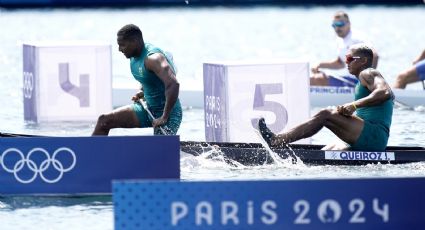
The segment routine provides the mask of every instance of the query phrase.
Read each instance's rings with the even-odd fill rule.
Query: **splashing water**
[[[220,147],[216,145],[212,145],[205,143],[208,146],[199,145],[202,151],[201,155],[195,156],[181,152],[181,168],[187,167],[191,169],[198,167],[208,166],[211,167],[223,167],[240,168],[247,167],[242,164],[234,160],[229,158],[221,151]]]
[[[288,157],[285,159],[281,158],[277,153],[273,151],[262,137],[259,130],[255,129],[254,130],[254,131],[257,135],[259,140],[262,145],[267,151],[273,160],[273,162],[277,164],[279,166],[287,165],[288,163],[293,164],[300,164],[304,165],[304,164],[300,158],[295,154],[295,152],[289,144],[284,144],[287,149],[286,154],[287,152]]]
[[[7,204],[0,201],[0,210],[3,209],[9,208],[8,207],[8,205]]]
[[[211,150],[206,152],[204,152],[199,156],[205,159],[210,159],[215,161],[224,162],[229,165],[233,167],[245,167],[245,166],[236,161],[233,160],[227,157],[221,150],[219,146],[217,146],[213,145]]]
[[[414,111],[419,112],[425,112],[425,106],[418,106],[414,108]]]

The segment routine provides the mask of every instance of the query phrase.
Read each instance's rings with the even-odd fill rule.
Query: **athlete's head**
[[[131,24],[130,24],[123,26],[117,33],[117,42],[119,47],[119,51],[123,53],[127,58],[139,56],[144,46],[143,36],[141,31],[140,28],[135,25]]]
[[[347,67],[350,73],[356,76],[363,70],[372,67],[373,57],[373,52],[371,48],[363,44],[357,44],[352,46],[351,46],[346,56],[346,61]]]
[[[349,18],[348,14],[342,11],[337,11],[339,12],[336,12],[333,19],[332,26],[334,28],[336,35],[342,38],[346,37],[349,32],[351,27]]]

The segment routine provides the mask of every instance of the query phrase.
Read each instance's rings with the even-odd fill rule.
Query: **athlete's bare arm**
[[[378,105],[384,102],[392,97],[392,92],[390,87],[378,70],[371,68],[369,68],[362,71],[359,76],[360,83],[371,91],[370,95],[354,102],[357,108]]]
[[[171,67],[166,59],[163,55],[159,53],[155,53],[147,57],[145,61],[145,65],[147,69],[153,71],[160,79],[164,83],[165,87],[165,93],[166,101],[163,114],[160,118],[153,120],[153,127],[165,124],[169,117],[171,111],[173,107],[177,100],[179,93],[179,84],[173,71]]]

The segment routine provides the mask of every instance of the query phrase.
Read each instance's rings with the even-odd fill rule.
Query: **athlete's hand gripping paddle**
[[[145,100],[141,99],[139,101],[140,105],[141,104],[148,114],[152,119],[156,119],[153,115],[149,109]],[[165,131],[163,127],[159,126],[158,126],[163,134],[166,135],[167,135],[167,132]]]

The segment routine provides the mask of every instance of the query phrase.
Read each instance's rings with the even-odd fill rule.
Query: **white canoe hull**
[[[311,107],[323,107],[340,105],[349,102],[353,101],[354,95],[354,89],[346,87],[328,87],[312,86],[310,89],[310,101]],[[393,89],[397,101],[402,103],[411,107],[425,105],[425,90],[405,90]],[[181,90],[179,97],[183,105],[195,108],[203,108],[204,102],[203,90]],[[113,88],[113,107],[119,107],[130,103],[131,98],[136,92],[136,90],[131,88]]]

